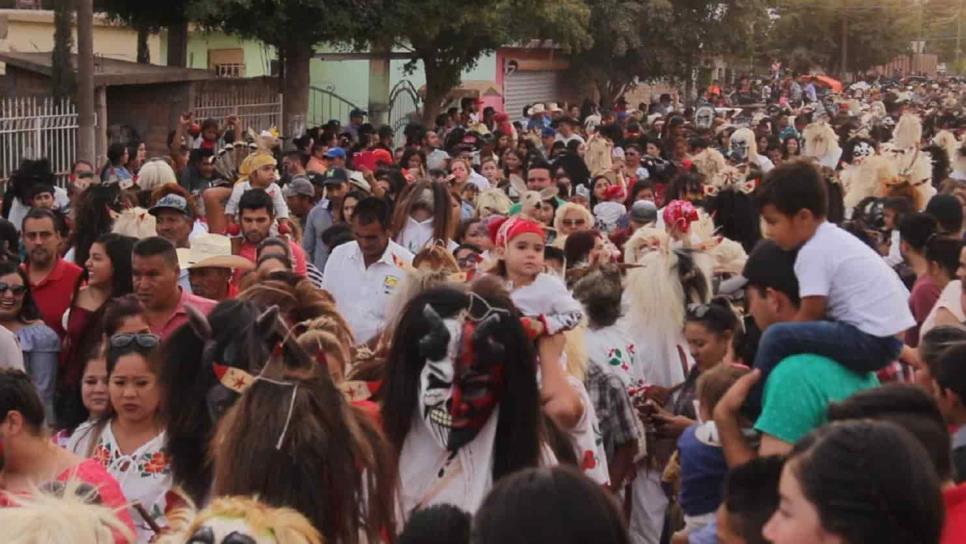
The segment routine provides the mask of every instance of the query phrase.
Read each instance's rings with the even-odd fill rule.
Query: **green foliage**
[[[166,27],[184,23],[189,20],[187,14],[194,0],[166,0],[162,2],[157,2],[141,0],[96,0],[95,5],[95,10],[106,12],[114,18],[127,24],[134,28],[157,32]]]
[[[908,0],[788,0],[775,9],[776,18],[770,33],[770,47],[776,56],[795,59],[799,69],[820,67],[832,72],[839,68],[842,48],[842,35],[843,19],[846,24],[847,64],[848,71],[862,71],[877,65],[887,63],[897,55],[908,51],[910,43],[919,33],[919,21]]]

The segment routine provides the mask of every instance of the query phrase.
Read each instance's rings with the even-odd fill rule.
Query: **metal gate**
[[[419,115],[421,107],[421,99],[415,86],[408,80],[401,80],[392,89],[389,96],[388,119],[389,124],[395,131],[397,144],[403,142],[402,135],[406,125],[413,121],[419,123],[419,119],[413,119]]]
[[[529,104],[538,103],[572,101],[576,99],[577,95],[572,86],[566,81],[565,74],[559,71],[516,71],[506,76],[504,83],[504,109],[512,121],[523,116],[523,108]]]
[[[233,90],[228,92],[207,91],[196,94],[194,98],[194,117],[199,122],[207,118],[214,118],[220,122],[230,115],[235,115],[240,119],[242,131],[250,128],[256,132],[274,127],[281,129],[282,96],[274,92],[266,92],[251,90]]]
[[[59,184],[64,185],[76,155],[78,128],[78,116],[74,104],[68,100],[57,100],[52,97],[9,97],[0,99],[0,181],[5,181],[19,166],[22,160],[29,159],[47,158]]]
[[[309,86],[309,126],[320,126],[331,120],[338,120],[344,126],[348,124],[349,113],[358,106],[347,99],[335,93],[332,86],[325,87]]]

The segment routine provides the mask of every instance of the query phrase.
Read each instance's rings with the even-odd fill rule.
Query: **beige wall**
[[[0,39],[0,52],[44,52],[53,50],[53,12],[46,10],[22,10],[0,9],[0,19],[6,19],[6,25],[0,23],[0,28],[6,27],[6,36]],[[137,34],[134,30],[114,24],[101,15],[95,15],[94,26],[94,54],[129,61],[136,61],[137,41]],[[148,45],[152,62],[157,64],[160,60],[160,37],[155,34],[149,36]],[[76,27],[74,31],[73,45],[76,51]],[[0,62],[0,73],[4,72],[4,64]]]

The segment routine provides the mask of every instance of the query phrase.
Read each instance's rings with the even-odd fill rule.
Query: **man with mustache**
[[[75,264],[64,260],[58,252],[62,239],[57,217],[51,210],[34,208],[30,210],[23,220],[21,231],[27,257],[23,267],[29,279],[31,292],[45,324],[53,329],[62,339],[66,333],[62,325],[63,315],[71,304],[75,285],[82,272],[81,268]]]

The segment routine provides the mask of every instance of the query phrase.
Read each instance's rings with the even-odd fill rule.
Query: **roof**
[[[212,79],[216,77],[212,72],[205,70],[145,64],[95,56],[95,65],[94,86],[132,85],[192,81]],[[52,73],[52,56],[50,52],[8,52],[0,54],[0,61],[8,65],[50,77]],[[71,63],[76,66],[76,54],[71,54]]]

